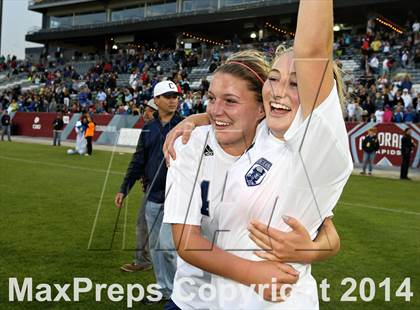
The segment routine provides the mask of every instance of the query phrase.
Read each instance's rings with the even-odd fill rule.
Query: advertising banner
[[[367,136],[369,128],[376,127],[380,147],[376,154],[374,162],[375,165],[388,166],[401,166],[401,141],[405,128],[411,128],[411,135],[414,141],[415,145],[412,155],[412,159],[411,166],[414,168],[419,168],[420,166],[419,160],[420,154],[419,150],[420,132],[417,124],[389,123],[347,123],[346,125],[348,132],[351,151],[353,159],[355,163],[363,163],[363,154],[362,145],[363,139]]]
[[[375,165],[388,166],[401,166],[401,141],[405,128],[411,128],[411,135],[415,144],[411,160],[411,166],[414,168],[420,168],[420,151],[419,147],[420,139],[420,128],[418,124],[392,123],[361,123],[347,122],[346,126],[348,133],[351,152],[354,162],[359,163],[363,163],[363,157],[362,142],[370,128],[376,127],[380,148],[377,152],[374,162]],[[140,130],[144,125],[143,117],[127,115],[95,115],[94,120],[96,124],[94,139],[97,143],[113,145],[114,144],[130,145],[135,146],[137,141]],[[40,113],[16,112],[13,118],[13,133],[19,135],[37,137],[52,137],[53,133],[52,128],[52,123],[57,114],[55,113]],[[69,126],[64,128],[63,135],[63,139],[69,139],[74,140],[76,136],[74,129],[74,125],[80,118],[82,114],[63,115],[64,124]],[[138,130],[124,130],[121,137],[121,129],[125,128]]]
[[[35,112],[16,112],[13,117],[12,124],[13,134],[18,135],[36,137],[53,137],[53,128],[52,124],[56,117],[57,117],[57,113]],[[63,119],[65,126],[69,123],[70,116],[66,115]]]

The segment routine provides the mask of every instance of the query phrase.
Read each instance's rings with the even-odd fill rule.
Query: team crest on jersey
[[[246,184],[249,186],[256,186],[260,184],[262,182],[272,165],[273,164],[264,158],[261,158],[255,162],[253,166],[249,169],[245,176]]]

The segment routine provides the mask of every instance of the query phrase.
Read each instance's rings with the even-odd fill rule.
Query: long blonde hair
[[[337,90],[339,97],[340,105],[344,107],[345,101],[345,90],[342,76],[343,72],[339,67],[335,61],[333,61],[333,75],[337,85]],[[278,60],[280,56],[289,52],[293,52],[293,47],[288,47],[284,45],[279,45],[276,49],[274,57],[272,61],[272,65]]]

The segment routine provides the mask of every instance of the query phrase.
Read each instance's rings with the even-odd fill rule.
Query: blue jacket
[[[138,179],[143,178],[147,189],[152,186],[149,195],[147,199],[156,203],[164,203],[167,168],[164,161],[163,146],[166,136],[170,130],[178,124],[183,119],[177,112],[173,117],[170,122],[163,126],[160,120],[157,111],[153,120],[146,124],[143,128],[138,141],[137,147],[128,168],[123,182],[120,188],[120,192],[126,196]]]

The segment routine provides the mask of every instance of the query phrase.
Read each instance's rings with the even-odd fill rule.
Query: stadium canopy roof
[[[99,42],[104,38],[121,35],[138,35],[145,39],[149,38],[153,40],[160,39],[165,40],[176,37],[177,34],[184,32],[194,32],[205,33],[214,40],[222,41],[233,34],[264,28],[265,21],[280,27],[286,21],[289,25],[289,30],[294,28],[298,4],[298,0],[285,0],[283,1],[261,1],[247,5],[237,6],[216,10],[179,13],[146,18],[142,20],[134,19],[120,21],[99,23],[88,25],[73,26],[66,28],[48,28],[44,24],[44,28],[38,31],[28,33],[25,40],[45,44],[52,42],[61,42],[93,39]],[[391,15],[406,18],[409,8],[415,11],[420,9],[420,1],[400,0],[335,0],[335,19],[342,23],[364,23],[368,14],[375,11],[380,13],[384,16]],[[29,9],[44,12],[44,16],[48,16],[48,11],[59,6],[63,9],[91,4],[106,6],[111,0],[31,0],[39,2],[30,4]],[[119,0],[123,2],[133,3],[128,0]]]

